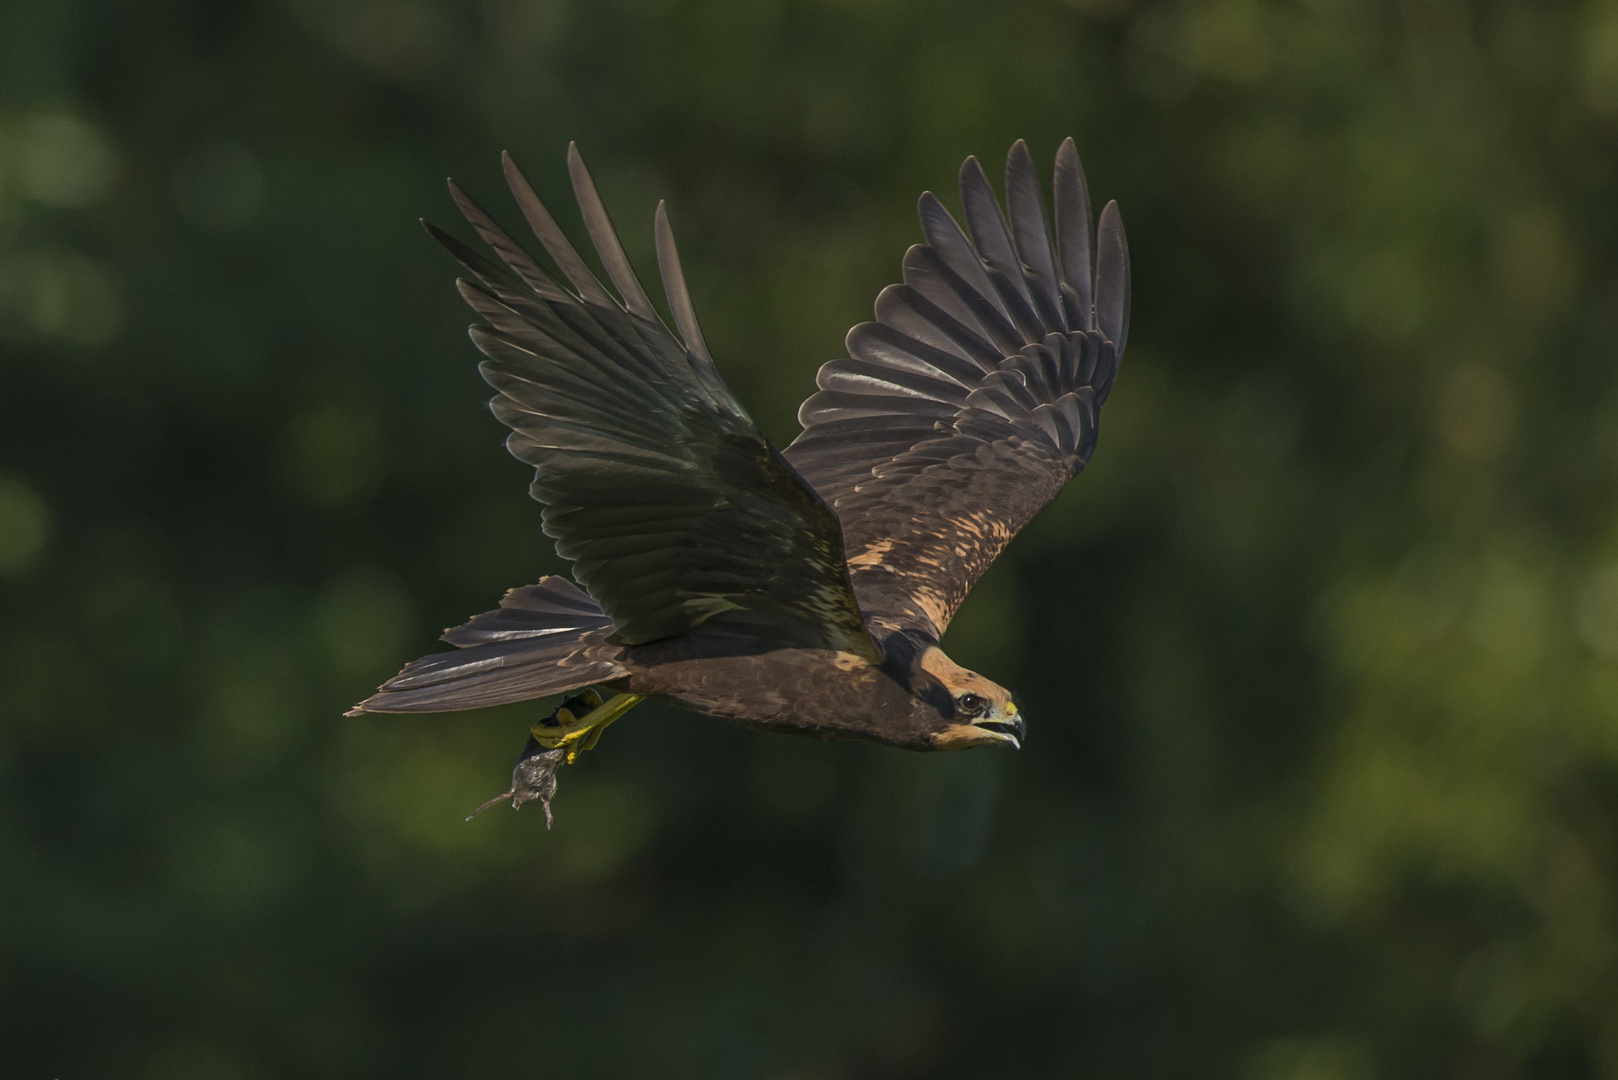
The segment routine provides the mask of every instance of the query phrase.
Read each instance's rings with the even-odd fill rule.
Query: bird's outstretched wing
[[[847,338],[848,357],[821,366],[815,393],[799,409],[803,431],[783,454],[833,507],[841,521],[854,591],[870,624],[884,631],[914,630],[939,638],[967,593],[1005,545],[1087,461],[1095,445],[1098,410],[1107,397],[1124,348],[1129,318],[1130,276],[1126,239],[1116,203],[1108,203],[1093,234],[1090,201],[1077,151],[1069,138],[1056,155],[1054,239],[1028,149],[1018,140],[1007,157],[1006,218],[976,158],[964,162],[959,179],[970,239],[930,192],[918,204],[926,244],[911,246],[903,261],[903,283],[883,289],[876,303],[876,321],[857,325]]]
[[[576,148],[569,146],[569,171],[587,230],[618,297],[612,295],[580,257],[508,155],[505,176],[524,216],[571,289],[547,272],[452,181],[451,192],[470,224],[506,265],[502,268],[431,225],[429,229],[476,278],[459,282],[462,295],[487,325],[473,325],[470,335],[486,357],[479,370],[496,391],[492,410],[511,430],[507,449],[537,471],[530,492],[544,506],[543,525],[579,581],[613,621],[618,639],[633,645],[684,635],[712,639],[723,652],[782,646],[833,648],[869,656],[875,652],[850,589],[838,521],[824,502],[782,459],[724,385],[698,328],[664,208],[655,217],[656,251],[678,338],[663,324],[623,252],[604,205]]]

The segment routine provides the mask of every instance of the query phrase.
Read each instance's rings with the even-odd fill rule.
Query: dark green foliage
[[[1612,0],[1073,0],[1065,4],[774,0],[349,0],[213,3],[13,0],[0,10],[0,1073],[33,1077],[889,1077],[1574,1078],[1618,1076],[1618,9]],[[1030,725],[1024,752],[929,755],[767,737],[645,704],[568,771],[556,813],[464,815],[501,786],[541,704],[446,717],[339,717],[342,710],[511,587],[562,571],[486,402],[451,265],[415,221],[455,222],[446,173],[515,230],[497,154],[509,148],[576,240],[563,148],[578,138],[642,279],[654,277],[653,206],[665,196],[706,342],[738,398],[779,446],[792,441],[797,403],[919,239],[915,197],[929,187],[953,210],[956,167],[1027,138],[1042,175],[1064,136],[1075,136],[1095,199],[1121,202],[1135,278],[1129,344],[1090,465],[975,589],[945,641],[955,658],[1017,691]]]

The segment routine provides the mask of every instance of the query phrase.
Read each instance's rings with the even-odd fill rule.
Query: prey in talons
[[[572,764],[582,752],[595,746],[605,728],[642,700],[641,695],[617,694],[605,703],[595,690],[587,689],[582,693],[566,699],[556,710],[535,724],[512,775],[510,789],[487,801],[467,816],[466,821],[507,799],[515,811],[528,802],[539,801],[544,811],[548,829],[555,822],[550,804],[557,788],[556,771],[562,764]]]

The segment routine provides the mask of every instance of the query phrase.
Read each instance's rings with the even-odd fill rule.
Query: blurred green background
[[[1618,1077],[1618,0],[1075,0],[1065,3],[850,0],[10,0],[0,5],[0,1066],[6,1076],[156,1080],[469,1076],[763,1078],[1227,1077],[1236,1080]],[[759,736],[662,706],[643,707],[561,778],[554,832],[538,811],[461,816],[503,787],[536,706],[437,717],[341,719],[341,711],[507,588],[562,570],[484,402],[451,265],[415,222],[456,223],[441,178],[452,173],[513,224],[496,156],[509,148],[571,229],[563,150],[579,139],[640,267],[651,270],[650,212],[667,196],[707,337],[738,394],[783,445],[814,373],[898,270],[924,187],[954,199],[955,167],[1027,137],[1044,174],[1065,135],[1076,137],[1096,196],[1121,200],[1136,266],[1133,334],[1092,466],[995,566],[945,641],[955,657],[1018,691],[1032,727],[1025,751],[932,756]]]

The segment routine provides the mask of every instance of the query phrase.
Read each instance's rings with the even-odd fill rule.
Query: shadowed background
[[[1234,1080],[1618,1078],[1618,0],[1074,0],[1070,4],[769,0],[244,0],[226,3],[13,0],[0,5],[0,1057],[9,1076],[159,1080],[481,1076],[764,1078],[1230,1077]],[[967,603],[945,646],[1019,695],[1031,725],[1023,752],[930,755],[757,736],[663,706],[642,707],[561,777],[554,831],[537,811],[461,816],[503,786],[537,706],[437,717],[340,719],[340,712],[509,587],[562,571],[485,401],[450,263],[414,222],[456,223],[441,178],[451,172],[511,225],[497,154],[509,148],[575,236],[562,155],[579,139],[637,264],[651,276],[651,209],[666,196],[709,343],[737,394],[783,446],[814,372],[897,273],[924,187],[955,207],[954,170],[976,152],[995,177],[1010,141],[1027,137],[1042,173],[1071,133],[1097,198],[1121,201],[1135,261],[1134,332],[1090,469],[1018,540]]]

